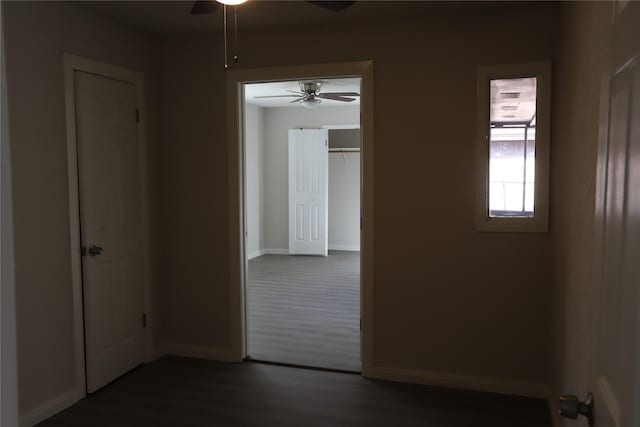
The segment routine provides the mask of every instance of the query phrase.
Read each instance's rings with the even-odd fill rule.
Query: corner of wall
[[[79,388],[72,388],[54,397],[34,408],[20,415],[19,424],[20,427],[31,427],[49,418],[74,404],[84,397],[84,392]]]
[[[374,366],[371,373],[372,378],[398,382],[413,383],[439,387],[469,390],[527,397],[547,400],[550,395],[549,385],[538,383],[506,380],[493,378],[462,375],[390,367]]]
[[[233,354],[232,349],[222,348],[217,348],[209,346],[186,344],[188,343],[172,342],[168,342],[156,348],[157,359],[164,356],[175,356],[200,359],[223,362],[240,362]]]

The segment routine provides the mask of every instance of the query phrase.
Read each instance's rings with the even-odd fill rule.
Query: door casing
[[[144,336],[144,361],[148,362],[154,359],[153,341],[153,319],[151,299],[149,240],[149,210],[147,173],[146,122],[144,90],[144,77],[142,73],[98,62],[74,55],[64,53],[65,102],[66,118],[68,181],[69,198],[71,278],[73,298],[73,320],[76,363],[75,370],[75,400],[81,400],[86,394],[86,386],[83,311],[80,226],[80,203],[78,187],[78,168],[75,111],[75,92],[74,71],[82,71],[134,84],[136,88],[136,95],[139,114],[138,136],[139,154],[139,175],[141,196],[143,269],[144,310],[147,320]]]
[[[18,400],[16,314],[16,292],[15,279],[12,190],[11,157],[9,123],[5,53],[4,38],[4,29],[0,29],[0,59],[1,63],[0,88],[2,95],[0,102],[1,123],[0,136],[0,252],[0,310],[0,334],[2,338],[0,344],[0,425],[18,425]],[[2,19],[2,6],[0,6],[0,19]]]
[[[243,85],[249,83],[260,83],[277,81],[308,80],[327,78],[361,78],[361,128],[362,136],[361,159],[362,163],[361,182],[361,353],[363,376],[373,376],[373,325],[374,321],[373,304],[373,254],[374,249],[373,232],[374,228],[373,171],[374,148],[373,97],[373,61],[354,62],[247,69],[233,69],[226,72],[227,127],[229,216],[229,255],[231,323],[231,358],[235,361],[241,362],[247,356],[246,335],[246,316],[245,281],[246,277],[244,184]]]

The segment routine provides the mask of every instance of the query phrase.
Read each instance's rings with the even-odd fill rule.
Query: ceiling
[[[492,124],[529,123],[533,120],[536,114],[536,94],[537,80],[534,76],[529,78],[492,79],[490,83],[490,119]]]
[[[299,0],[291,1],[252,0],[238,7],[238,26],[240,31],[287,26],[306,26],[330,23],[334,24],[383,19],[387,20],[420,15],[437,11],[468,11],[478,13],[485,9],[497,6],[493,3],[467,1],[445,2],[388,0],[384,1],[358,1],[351,7],[343,11],[336,12]],[[110,16],[118,21],[154,34],[194,32],[209,32],[222,31],[222,12],[205,15],[189,15],[193,4],[193,0],[178,1],[174,0],[165,1],[151,0],[116,1],[86,0],[78,3],[103,15]],[[500,7],[507,7],[503,2]]]
[[[301,103],[290,103],[297,98],[295,94],[288,92],[289,90],[296,91],[300,91],[298,81],[285,81],[283,82],[257,83],[245,85],[245,103],[267,108],[286,107],[301,108],[305,108]],[[320,93],[335,92],[356,92],[360,93],[360,78],[344,78],[342,79],[323,79]],[[350,102],[345,102],[323,99],[317,107],[353,106],[360,105],[360,97],[354,97],[356,101]],[[256,99],[255,96],[270,96],[273,95],[291,95],[291,97],[265,98]]]

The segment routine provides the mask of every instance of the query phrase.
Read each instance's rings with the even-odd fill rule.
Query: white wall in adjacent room
[[[360,251],[360,157],[359,153],[335,153],[329,153],[329,204],[328,227],[329,232],[328,243],[330,250],[339,250]]]
[[[264,115],[263,108],[254,105],[246,104],[245,111],[245,146],[246,154],[245,159],[246,181],[246,208],[247,236],[246,251],[249,259],[259,256],[264,248],[264,162],[263,158],[264,140]]]
[[[320,107],[313,109],[307,109],[303,107],[273,108],[264,109],[265,146],[264,151],[264,176],[265,250],[288,251],[288,130],[298,128],[320,128],[324,125],[347,124],[356,124],[360,122],[360,111],[359,106],[346,106],[344,107]],[[329,218],[329,232],[331,236],[331,212]],[[331,237],[329,242],[331,246]]]

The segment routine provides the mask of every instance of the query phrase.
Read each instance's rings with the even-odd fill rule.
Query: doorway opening
[[[253,360],[353,372],[362,371],[360,326],[361,310],[361,224],[362,174],[360,108],[361,78],[323,78],[242,84],[242,110],[244,209],[244,281],[246,340],[246,356]]]

